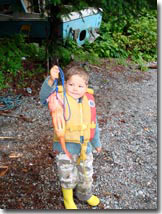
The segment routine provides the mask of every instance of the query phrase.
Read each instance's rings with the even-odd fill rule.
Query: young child
[[[65,85],[67,101],[70,106],[66,105],[65,116],[69,117],[65,122],[65,136],[66,148],[73,158],[70,158],[64,153],[57,137],[58,136],[54,136],[53,150],[56,154],[56,160],[60,182],[61,184],[64,201],[64,205],[66,209],[77,209],[76,205],[73,198],[73,191],[75,188],[76,195],[79,200],[86,201],[89,205],[93,206],[97,206],[100,201],[98,197],[92,194],[93,170],[93,156],[92,151],[94,147],[98,153],[101,151],[101,144],[99,136],[99,128],[96,119],[96,111],[93,93],[93,89],[88,89],[88,85],[89,77],[82,67],[74,66],[68,70],[65,74]],[[40,97],[41,103],[44,103],[47,99],[51,92],[55,89],[56,85],[54,83],[55,79],[57,78],[59,73],[59,69],[57,66],[53,66],[50,71],[50,75],[44,82],[41,88]],[[57,91],[61,97],[62,92]]]

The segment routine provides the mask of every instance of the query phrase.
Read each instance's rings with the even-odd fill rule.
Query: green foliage
[[[133,17],[137,17],[139,13],[140,14],[143,9],[150,10],[157,10],[157,1],[155,0],[119,0],[113,1],[115,0],[110,0],[106,2],[106,6],[102,8],[104,9],[103,20],[106,22],[108,22],[111,18],[117,21],[115,23],[114,21],[112,31],[119,29],[120,31],[120,26],[123,26],[122,23],[124,24],[123,21],[127,21],[129,19],[127,19],[131,14]]]
[[[128,48],[132,51],[132,55],[137,59],[138,59],[142,56],[143,59],[147,61],[156,60],[157,52],[157,19],[155,15],[147,12],[146,10],[144,16],[140,16],[138,20],[134,20],[128,30],[129,36],[128,35],[129,40],[129,44]]]
[[[123,21],[117,23],[118,17],[111,17],[107,23],[103,21],[100,30],[100,36],[92,46],[93,51],[101,57],[115,57],[113,58],[126,57],[124,58],[131,57],[135,61],[143,60],[146,61],[152,61],[157,60],[157,11],[143,9],[136,19],[131,13],[127,18],[123,15],[119,18]]]
[[[91,56],[92,58],[99,57],[106,57],[123,58],[131,57],[135,62],[142,61],[152,61],[157,60],[157,21],[156,0],[147,1],[149,0],[136,0],[128,1],[118,0],[116,1],[111,0],[107,1],[102,1],[101,5],[105,5],[103,15],[103,19],[102,24],[100,28],[100,37],[92,44],[87,43],[82,47],[78,47],[71,43],[63,47],[58,47],[55,54],[60,58],[64,65],[70,61],[72,54],[76,60],[85,60],[89,61]],[[73,9],[77,4],[86,6],[85,2],[83,1],[72,3],[70,0],[68,3],[73,5]],[[94,5],[98,2],[95,0]],[[90,4],[89,0],[87,3]]]
[[[15,39],[11,39],[7,38],[5,40],[3,39],[0,43],[0,62],[1,60],[0,69],[1,73],[0,77],[0,81],[1,87],[8,81],[11,79],[11,76],[16,77],[16,73],[20,70],[22,69],[21,61],[21,57],[23,57],[21,50],[20,50],[22,42],[22,38],[20,36],[20,39],[18,43],[18,38],[16,35]],[[4,77],[8,77],[6,82],[6,78]]]
[[[59,59],[59,64],[60,62],[61,66],[66,66],[72,60],[74,60],[80,62],[88,62],[94,64],[99,64],[99,58],[98,54],[95,53],[88,42],[83,46],[78,46],[76,42],[73,40],[69,39],[69,40],[64,41],[64,43],[55,43],[55,49],[50,49],[50,57],[55,59]],[[52,43],[51,48],[53,45]]]
[[[33,62],[39,60],[45,60],[45,48],[41,47],[40,47],[36,44],[31,43],[31,44],[25,42],[24,36],[22,35],[16,35],[10,38],[7,38],[0,40],[0,88],[3,88],[8,86],[9,84],[7,83],[15,82],[13,81],[17,80],[17,84],[23,84],[20,82],[24,81],[25,76],[31,76],[36,72],[41,69],[39,63],[37,66],[33,66]],[[44,71],[43,67],[41,71]]]
[[[73,60],[81,62],[88,62],[92,64],[99,64],[99,57],[97,53],[95,53],[91,47],[91,46],[88,42],[88,41],[86,42],[84,46],[80,46],[78,47],[76,43],[73,41],[69,41],[67,45],[72,55],[71,55],[73,58]]]
[[[157,61],[157,2],[154,0],[131,0],[133,1],[125,0],[94,0],[96,1],[88,0],[89,1],[79,0],[74,1],[72,0],[67,1],[65,0],[47,0],[46,5],[54,21],[54,26],[56,26],[57,21],[63,13],[66,15],[73,10],[77,11],[92,6],[92,7],[103,8],[103,20],[100,29],[100,36],[91,44],[87,43],[79,48],[75,41],[69,40],[63,42],[59,40],[57,42],[57,38],[48,44],[48,56],[51,58],[59,59],[60,66],[66,66],[72,59],[81,62],[88,62],[94,64],[99,64],[101,58],[116,58],[121,59],[119,63],[124,63],[124,59],[130,58],[135,62],[139,64],[142,70],[145,70],[145,61]],[[32,79],[36,75],[40,75],[44,72],[46,68],[44,65],[46,61],[46,50],[47,44],[45,43],[41,46],[35,43],[27,43],[22,35],[16,35],[11,38],[7,38],[0,40],[0,88],[9,87],[10,84],[16,80],[17,85],[24,87],[26,79]],[[72,7],[66,7],[63,5],[72,5]]]
[[[61,41],[55,41],[51,43],[48,50],[49,52],[49,58],[54,59],[56,59],[53,61],[57,61],[58,58],[59,62],[59,64],[60,62],[62,66],[66,65],[70,62],[71,58],[71,54],[68,48],[66,48],[66,46],[62,43],[59,42]],[[54,47],[56,48],[53,48]]]

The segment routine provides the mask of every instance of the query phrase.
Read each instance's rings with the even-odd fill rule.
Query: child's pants
[[[86,155],[86,160],[84,161],[80,161],[80,163],[81,164],[77,165],[77,161],[79,157],[79,155],[73,155],[73,160],[69,159],[66,154],[60,153],[56,156],[56,161],[58,169],[58,173],[61,184],[62,187],[66,189],[72,189],[76,188],[76,195],[79,200],[88,200],[92,195],[92,187],[93,177],[92,179],[93,173],[93,155],[94,154],[90,153]]]

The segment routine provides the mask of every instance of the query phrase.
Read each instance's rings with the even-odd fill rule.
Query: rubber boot
[[[75,203],[74,204],[73,195],[73,190],[71,189],[66,189],[62,188],[63,195],[64,201],[64,205],[66,209],[77,209],[77,207]]]
[[[99,198],[96,196],[92,195],[87,201],[88,204],[92,206],[97,206],[100,202]]]

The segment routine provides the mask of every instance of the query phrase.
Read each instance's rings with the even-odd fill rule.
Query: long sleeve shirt
[[[40,102],[46,106],[47,106],[47,101],[46,101],[48,97],[51,93],[55,91],[56,85],[50,86],[48,84],[49,77],[47,77],[43,83],[40,92]],[[97,121],[96,119],[96,126],[95,135],[91,142],[88,142],[87,146],[87,150],[86,152],[87,154],[91,152],[94,148],[101,147],[100,137],[99,128]],[[70,142],[66,142],[66,147],[68,151],[72,154],[79,154],[81,150],[81,145],[77,143]],[[63,152],[62,147],[61,149],[61,144],[58,142],[54,142],[53,145],[53,151]],[[77,100],[76,101],[77,103]]]

